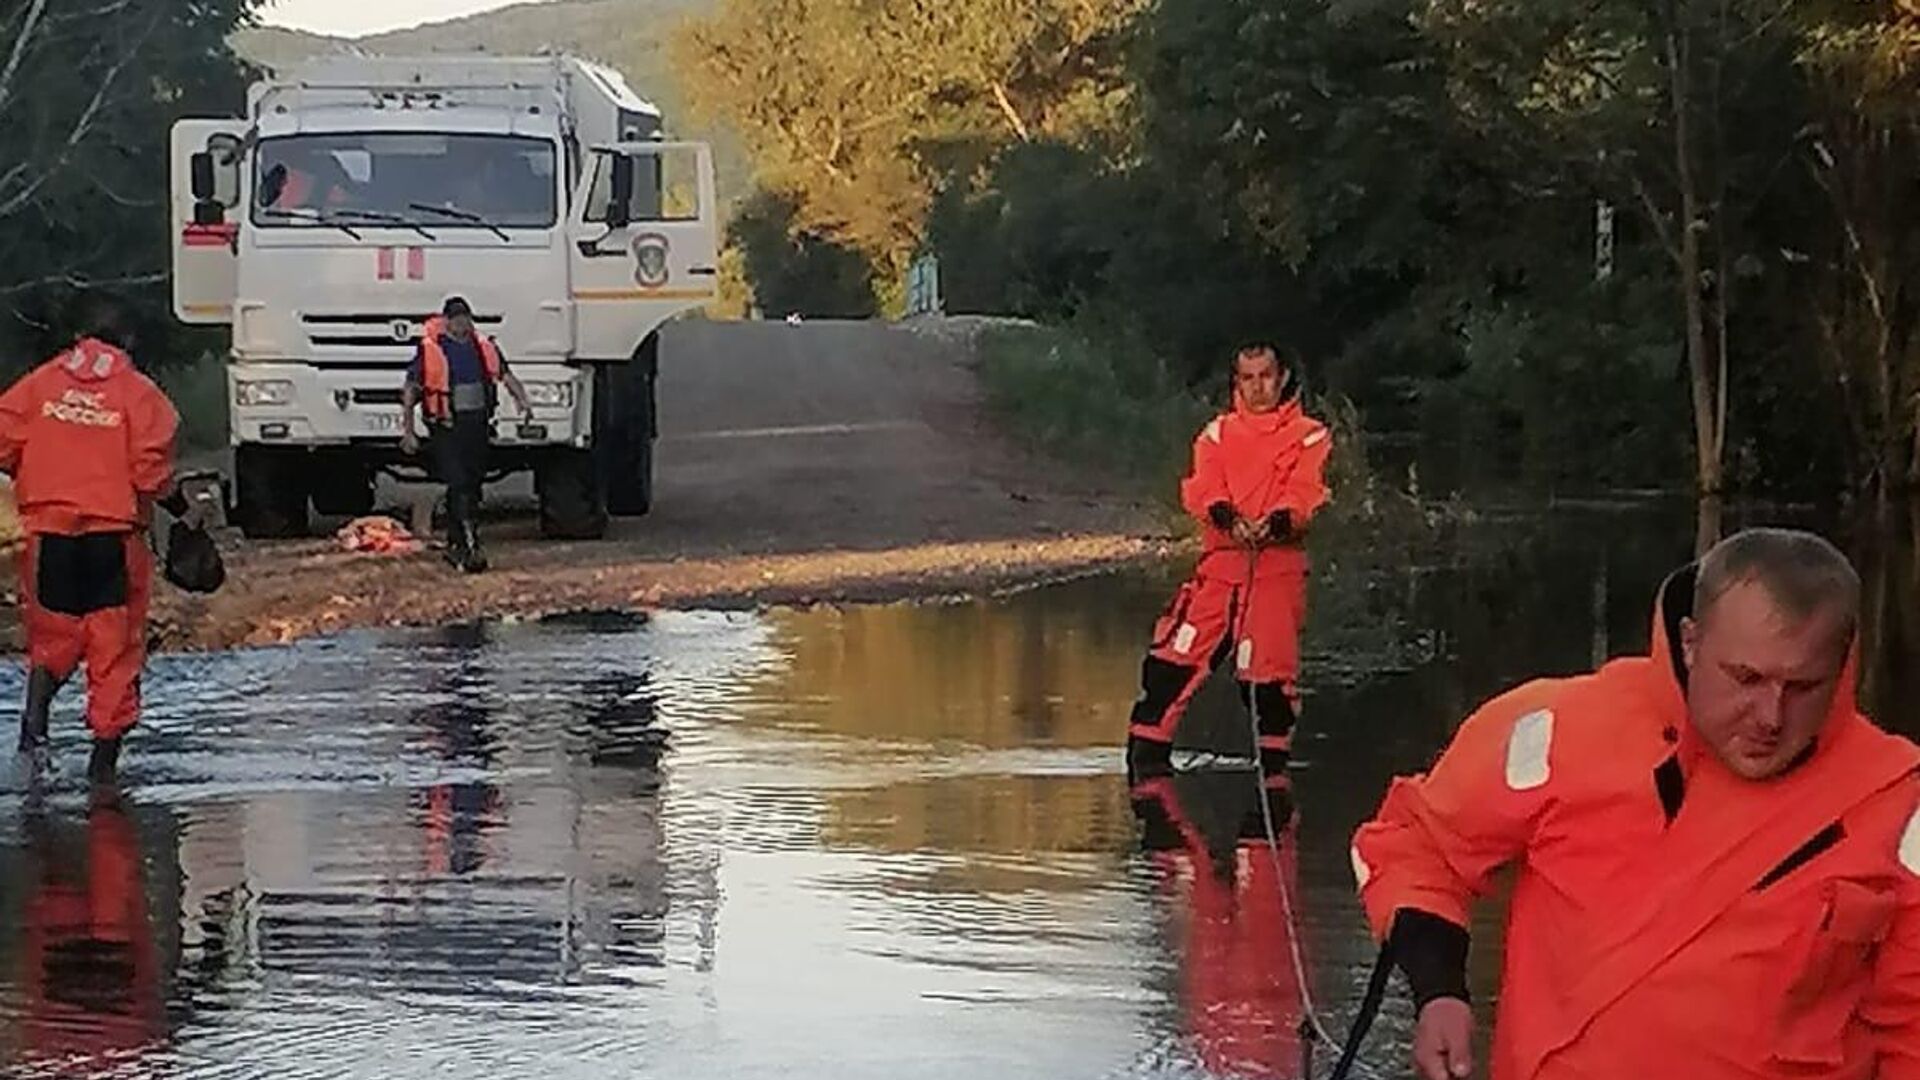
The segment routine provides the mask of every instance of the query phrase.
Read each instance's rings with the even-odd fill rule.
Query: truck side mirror
[[[214,165],[211,153],[207,151],[193,153],[190,160],[191,184],[191,193],[196,201],[214,200],[215,195],[215,182]]]
[[[625,154],[615,154],[612,161],[611,198],[608,210],[608,225],[612,228],[623,228],[631,223],[631,207],[635,183],[634,160]]]

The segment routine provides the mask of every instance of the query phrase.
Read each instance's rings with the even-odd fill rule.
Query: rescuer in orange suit
[[[1276,873],[1288,874],[1287,888],[1294,888],[1295,859],[1293,806],[1286,776],[1270,778],[1264,791],[1248,772],[1159,775],[1133,786],[1133,810],[1142,823],[1143,846],[1155,865],[1162,884],[1178,901],[1181,1010],[1185,1031],[1206,1070],[1213,1075],[1263,1078],[1300,1077],[1303,1053],[1298,1030],[1303,1016],[1301,988],[1290,960],[1293,932]],[[1265,798],[1280,844],[1278,867],[1267,839],[1260,799]]]
[[[1204,552],[1191,579],[1181,586],[1157,623],[1142,673],[1142,694],[1132,710],[1128,747],[1129,770],[1137,777],[1165,770],[1180,718],[1214,669],[1231,659],[1242,698],[1260,717],[1259,751],[1269,772],[1284,768],[1298,704],[1299,638],[1305,615],[1308,561],[1303,542],[1309,525],[1329,497],[1323,474],[1331,447],[1330,431],[1301,407],[1299,375],[1268,345],[1241,348],[1234,360],[1232,409],[1213,419],[1195,440],[1191,470],[1181,484],[1181,503],[1204,527]]]
[[[36,870],[23,912],[20,984],[24,1006],[19,1017],[20,1053],[35,1063],[58,1063],[52,1073],[42,1064],[29,1070],[35,1075],[92,1075],[126,1068],[129,1056],[162,1041],[166,1035],[161,956],[152,932],[137,832],[115,793],[106,788],[96,789],[87,817],[85,861],[57,857],[49,826],[38,809],[29,809],[27,830],[34,838]]]
[[[1470,906],[1504,866],[1514,869],[1491,1056],[1493,1080],[1830,1078],[1917,1080],[1920,1066],[1920,747],[1876,728],[1854,705],[1854,649],[1861,585],[1851,566],[1829,543],[1803,532],[1758,529],[1731,537],[1664,585],[1657,602],[1650,655],[1615,660],[1591,675],[1537,681],[1499,696],[1470,717],[1430,773],[1394,781],[1375,819],[1359,828],[1352,856],[1368,918],[1407,975],[1418,1009],[1413,1058],[1428,1080],[1471,1075],[1472,1020],[1465,978]]]
[[[19,748],[38,762],[46,751],[50,702],[64,683],[84,661],[88,685],[87,719],[94,741],[88,773],[97,782],[115,776],[122,738],[136,723],[146,651],[146,617],[152,589],[153,556],[145,535],[156,501],[183,515],[186,501],[171,490],[177,414],[164,394],[134,366],[119,313],[103,301],[93,306],[89,334],[15,383],[0,398],[0,470],[11,475],[27,546],[20,564],[29,671]]]

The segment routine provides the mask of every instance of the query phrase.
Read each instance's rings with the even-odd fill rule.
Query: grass
[[[1013,436],[1062,461],[1091,470],[1130,489],[1172,499],[1187,465],[1194,435],[1216,410],[1178,381],[1157,358],[1136,349],[1098,345],[1081,336],[1057,328],[1022,326],[984,331],[978,343],[980,373],[992,409]]]

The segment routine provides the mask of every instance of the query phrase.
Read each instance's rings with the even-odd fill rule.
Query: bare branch
[[[118,287],[155,284],[168,280],[170,273],[162,271],[144,274],[102,279],[69,272],[49,275],[26,281],[0,286],[0,295],[11,295],[29,291],[51,285],[66,285],[77,290],[107,287]]]
[[[22,27],[15,40],[5,68],[0,70],[0,110],[4,109],[11,95],[12,85],[47,6],[47,0],[33,0],[33,5],[28,10]]]
[[[998,107],[1022,142],[1031,142],[1031,135],[1028,127],[1014,107],[1002,83],[997,80],[990,80],[990,87]]]
[[[126,50],[103,77],[95,94],[76,121],[57,157],[41,175],[37,177],[21,191],[0,204],[0,220],[4,220],[29,203],[44,185],[61,171],[71,158],[72,152],[90,134],[94,120],[125,69],[140,51],[136,43]],[[149,21],[146,33],[135,40],[144,40],[159,20],[159,12]]]
[[[1629,168],[1628,173],[1629,179],[1660,244],[1677,265],[1682,261],[1682,251],[1670,227],[1641,177]]]

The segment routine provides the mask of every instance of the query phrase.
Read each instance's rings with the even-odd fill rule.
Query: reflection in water
[[[1291,792],[1283,777],[1264,790],[1250,772],[1200,772],[1148,780],[1134,787],[1131,800],[1142,825],[1142,842],[1171,908],[1167,939],[1179,958],[1181,1026],[1205,1067],[1217,1075],[1266,1078],[1305,1076],[1301,1039],[1302,991],[1291,963],[1293,940],[1282,888],[1295,890]],[[1266,814],[1270,813],[1278,846],[1269,842]]]
[[[1281,872],[1297,876],[1298,935],[1281,915],[1254,784],[1244,773],[1185,775],[1129,792],[1118,751],[1136,682],[1140,640],[1168,586],[1154,575],[1080,583],[992,602],[740,615],[682,614],[340,637],[285,649],[157,660],[124,777],[138,812],[54,808],[30,830],[17,793],[0,794],[0,817],[21,835],[0,848],[0,1071],[34,1078],[82,1059],[92,1075],[374,1077],[490,1073],[502,1076],[1165,1077],[1298,1075],[1301,990],[1286,958],[1297,939],[1328,1021],[1339,1029],[1374,957],[1353,894],[1347,841],[1395,773],[1421,769],[1474,704],[1527,677],[1588,669],[1596,656],[1644,649],[1655,584],[1693,550],[1693,508],[1488,519],[1418,552],[1319,551],[1306,677]],[[1868,585],[1866,690],[1890,723],[1906,729],[1920,638],[1914,546],[1864,527],[1848,535]],[[1248,723],[1224,682],[1197,701],[1181,743],[1244,752]],[[1368,1055],[1376,1075],[1404,1075],[1407,1007],[1392,999]],[[1499,943],[1490,926],[1475,936],[1475,989],[1488,1001]],[[56,758],[84,757],[82,725],[56,718]],[[0,700],[18,694],[18,673],[4,673]]]
[[[99,798],[78,822],[63,819],[40,806],[29,807],[23,820],[24,861],[8,868],[29,886],[20,917],[16,977],[18,1003],[13,1030],[16,1062],[34,1076],[95,1075],[115,1066],[131,1063],[166,1038],[162,955],[149,921],[147,888],[136,827],[124,808],[111,798]]]

